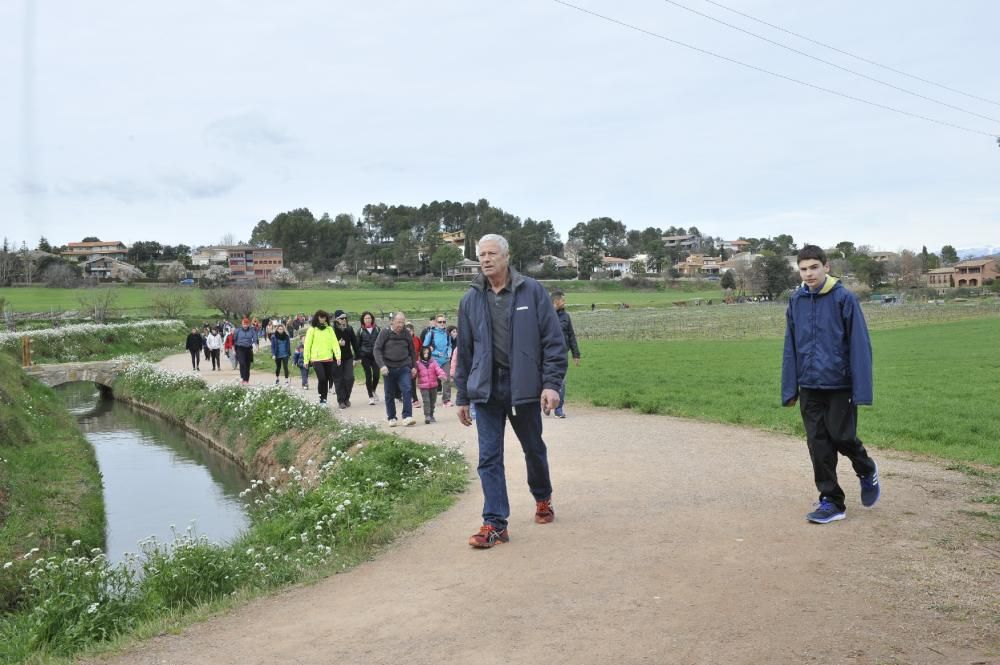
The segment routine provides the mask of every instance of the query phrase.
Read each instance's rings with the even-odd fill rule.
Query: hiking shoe
[[[344,402],[338,402],[338,407],[339,409],[343,409],[347,408],[347,404]]]
[[[274,382],[274,385],[279,385],[279,379],[276,378]]]
[[[475,548],[485,549],[494,547],[497,544],[509,542],[509,535],[507,529],[499,530],[492,525],[484,524],[477,533],[469,538],[469,545]]]
[[[320,399],[319,402],[320,405],[326,405],[326,403],[327,403],[325,399]]]
[[[412,417],[408,417],[410,418],[405,418],[403,421],[404,426],[411,426],[415,424],[415,419]]]
[[[843,519],[846,517],[846,509],[840,509],[833,503],[824,497],[820,501],[816,506],[816,510],[806,515],[807,520],[813,523],[824,524]]]
[[[431,419],[429,418],[424,418],[425,424],[429,424],[431,423]]]
[[[553,414],[558,418],[565,419],[567,415],[563,412],[557,411]]]
[[[859,476],[861,491],[861,499],[863,507],[870,507],[877,503],[880,497],[880,488],[877,463],[875,465],[875,470],[869,474]]]
[[[369,405],[374,405],[376,404],[376,400],[374,397],[370,397],[368,401]]]
[[[435,417],[434,416],[430,416],[427,420],[430,422],[428,423],[435,423],[437,422]]]
[[[396,427],[398,423],[397,419],[393,418],[388,420],[388,426],[391,427]]]
[[[554,511],[551,504],[551,499],[547,500],[536,502],[535,522],[541,524],[546,524],[554,521]]]

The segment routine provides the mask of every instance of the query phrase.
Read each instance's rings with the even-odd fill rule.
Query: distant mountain
[[[957,253],[960,259],[964,259],[980,257],[989,255],[1000,254],[1000,246],[985,246],[983,247],[975,247],[971,248],[957,249]]]

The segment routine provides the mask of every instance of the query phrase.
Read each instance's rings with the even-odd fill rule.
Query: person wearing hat
[[[237,328],[233,336],[233,345],[236,353],[242,385],[249,385],[250,370],[253,360],[253,349],[257,342],[257,338],[256,331],[250,327],[250,320],[247,318],[242,318],[241,327]]]
[[[342,309],[337,309],[334,314],[334,330],[341,353],[341,363],[333,368],[333,379],[339,408],[343,409],[351,406],[350,399],[355,381],[354,366],[354,359],[360,357],[360,351],[358,339],[354,331],[349,325],[346,313]]]

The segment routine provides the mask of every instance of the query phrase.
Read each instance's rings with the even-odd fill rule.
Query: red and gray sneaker
[[[509,535],[507,529],[499,530],[494,525],[484,524],[477,533],[469,538],[469,545],[473,547],[482,549],[491,548],[498,544],[509,542]]]
[[[536,523],[543,524],[554,522],[554,511],[551,503],[551,499],[547,500],[536,502],[536,510],[535,519]]]

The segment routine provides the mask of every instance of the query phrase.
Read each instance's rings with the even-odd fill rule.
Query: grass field
[[[31,547],[39,547],[44,555],[59,552],[77,539],[85,548],[103,547],[105,520],[100,474],[94,452],[60,399],[48,388],[26,378],[12,358],[0,353],[0,565],[22,556]],[[0,615],[10,607],[19,596],[24,577],[7,570],[0,570]]]
[[[454,312],[467,286],[461,283],[402,283],[393,288],[336,288],[273,290],[261,290],[262,312],[287,315],[300,312],[311,313],[321,308],[331,311],[344,308],[356,320],[362,311],[371,310],[377,315],[402,309],[408,313]],[[553,283],[553,288],[565,288],[569,283],[575,287],[568,299],[572,309],[589,309],[592,302],[600,309],[616,309],[625,301],[633,308],[672,306],[673,302],[714,299],[718,300],[721,292],[716,288],[703,289],[694,284],[684,289],[628,291],[596,287],[584,291],[580,282]],[[88,291],[77,289],[51,289],[43,287],[0,288],[0,295],[15,312],[60,312],[80,309],[79,298]],[[161,287],[136,286],[127,288],[115,287],[117,298],[116,307],[122,315],[130,317],[149,316],[153,314],[150,300]],[[204,292],[198,289],[188,289],[192,300],[184,318],[215,317],[219,313],[204,305]]]
[[[1000,356],[997,351],[1000,334],[1000,318],[991,317],[940,324],[922,325],[873,332],[875,380],[875,405],[859,409],[859,437],[876,446],[928,454],[951,460],[1000,466]],[[567,384],[570,418],[573,401],[588,401],[597,405],[749,426],[804,436],[798,409],[780,407],[780,373],[782,338],[719,341],[707,340],[655,341],[588,340],[581,345],[582,366],[571,366]]]

